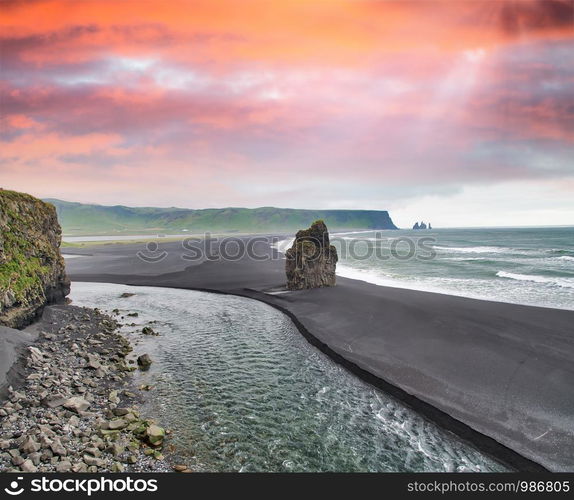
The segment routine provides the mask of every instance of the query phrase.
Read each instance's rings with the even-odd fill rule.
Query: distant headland
[[[69,202],[56,199],[44,199],[56,207],[58,217],[64,233],[68,235],[146,232],[179,234],[183,232],[235,232],[254,233],[291,232],[310,225],[314,220],[323,219],[331,230],[386,229],[397,229],[388,212],[383,210],[312,210],[264,207],[251,209],[230,207],[226,208],[199,209],[113,206],[107,206]]]

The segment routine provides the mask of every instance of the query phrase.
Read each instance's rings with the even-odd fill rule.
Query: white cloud
[[[390,209],[396,224],[402,227],[409,227],[417,220],[431,221],[434,227],[540,226],[549,225],[574,225],[574,203],[573,178],[570,182],[566,181],[525,181],[503,183],[489,186],[466,186],[457,194],[442,196],[430,195],[414,200],[396,210]]]
[[[485,50],[481,48],[471,50],[467,50],[463,52],[465,57],[467,61],[473,63],[477,63],[481,61],[485,56],[486,55],[486,51]]]

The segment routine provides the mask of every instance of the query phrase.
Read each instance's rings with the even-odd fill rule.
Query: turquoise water
[[[177,460],[199,471],[285,472],[294,471],[461,471],[503,471],[503,467],[449,433],[422,418],[399,402],[361,381],[331,361],[304,339],[287,316],[265,304],[245,298],[182,290],[89,283],[72,283],[73,304],[110,310],[120,307],[122,313],[139,312],[138,327],[124,327],[124,332],[135,344],[135,354],[149,353],[154,360],[150,372],[136,372],[136,383],[153,385],[145,413],[173,431],[172,443]],[[147,337],[138,332],[150,321],[158,321],[152,326],[161,336]],[[119,299],[122,292],[136,293],[132,298]]]
[[[498,301],[557,308],[574,309],[574,227],[539,228],[446,229],[418,231],[409,230],[389,231],[369,231],[332,234],[333,242],[339,249],[340,260],[336,270],[339,275],[364,280],[375,284],[437,292]],[[278,249],[283,250],[290,243],[286,241],[279,244]],[[414,245],[416,252],[407,258]],[[434,258],[428,258],[431,254],[429,248],[434,251]]]

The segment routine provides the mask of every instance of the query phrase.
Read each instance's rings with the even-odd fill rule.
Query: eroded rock
[[[336,282],[335,270],[338,259],[336,248],[330,244],[328,229],[322,219],[313,223],[309,229],[298,231],[292,246],[286,253],[286,261],[287,289],[292,290],[297,290],[324,287],[335,286]]]

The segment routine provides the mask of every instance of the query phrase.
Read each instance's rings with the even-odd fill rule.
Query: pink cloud
[[[147,1],[135,13],[131,3],[41,0],[26,5],[12,2],[2,15],[2,39],[6,64],[0,89],[3,109],[0,182],[24,187],[30,182],[69,194],[75,185],[80,196],[113,181],[108,193],[134,190],[134,200],[152,197],[155,189],[190,191],[208,204],[248,202],[253,192],[296,192],[302,178],[320,190],[325,178],[335,177],[360,192],[376,185],[409,188],[415,184],[429,189],[466,183],[562,175],[566,155],[572,151],[574,114],[571,102],[574,72],[563,56],[573,48],[574,35],[563,19],[570,3],[559,0],[512,2],[379,2],[335,0],[331,2],[254,2],[258,15],[236,3]]]

